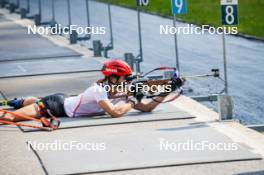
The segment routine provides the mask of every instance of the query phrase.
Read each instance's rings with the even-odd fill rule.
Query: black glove
[[[143,98],[144,98],[144,94],[142,92],[143,85],[142,82],[138,81],[134,81],[136,82],[132,82],[131,89],[133,92],[133,97],[131,97],[127,100],[130,101],[131,101],[135,104],[140,103]]]
[[[140,102],[144,96],[142,92],[143,86],[143,85],[142,81],[134,81],[136,82],[132,82],[131,87],[132,92],[133,90],[133,95],[138,102]]]
[[[140,103],[144,97],[144,95],[140,90],[139,92],[135,92],[134,96],[136,99],[138,103]]]
[[[140,103],[142,99],[144,96],[142,95],[138,95],[134,96],[128,97],[127,102],[131,102],[135,105],[134,106],[139,103]]]
[[[171,88],[172,91],[174,91],[182,86],[183,86],[183,85],[185,81],[185,79],[183,78],[175,78],[177,79],[172,79]]]

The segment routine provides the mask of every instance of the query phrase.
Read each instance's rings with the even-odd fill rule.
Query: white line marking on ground
[[[20,65],[16,66],[24,73],[26,73],[28,71]]]

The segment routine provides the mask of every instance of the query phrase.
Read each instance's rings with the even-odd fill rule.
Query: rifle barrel
[[[188,76],[184,76],[182,77],[188,79],[195,78],[200,78],[211,77],[211,76],[215,77],[215,74],[206,74],[202,75],[198,75]]]

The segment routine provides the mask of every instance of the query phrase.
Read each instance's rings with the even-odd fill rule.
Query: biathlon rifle
[[[139,74],[131,76],[126,78],[126,83],[128,83],[125,93],[119,93],[115,95],[110,97],[110,98],[114,98],[129,97],[134,96],[139,102],[144,98],[151,98],[156,101],[156,97],[158,97],[163,96],[163,97],[167,96],[172,93],[176,93],[174,94],[176,95],[169,100],[163,102],[163,103],[172,101],[179,97],[182,92],[181,86],[182,86],[185,80],[184,78],[180,78],[177,69],[173,67],[161,67],[152,70],[144,74]],[[158,71],[168,71],[170,72],[169,76],[164,77],[162,76],[147,76],[150,74]]]
[[[216,77],[220,78],[220,76],[219,69],[212,69],[210,74],[187,76],[180,77],[178,72],[176,68],[174,67],[161,67],[154,69],[144,74],[139,74],[131,76],[126,78],[126,81],[131,85],[138,88],[127,89],[125,94],[119,94],[115,96],[110,97],[113,98],[117,98],[134,96],[139,102],[144,98],[150,98],[154,100],[155,102],[156,97],[164,96],[168,96],[171,94],[173,94],[171,98],[168,100],[161,102],[163,103],[170,102],[178,98],[182,93],[183,92],[182,87],[187,79],[199,78],[212,77]],[[169,72],[168,76],[164,77],[165,76],[147,76],[150,74],[154,72],[158,72],[159,71],[167,71]],[[144,87],[148,87],[148,90],[144,90],[143,86]],[[161,89],[158,88],[161,87]]]

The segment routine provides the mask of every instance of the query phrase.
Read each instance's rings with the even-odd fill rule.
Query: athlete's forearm
[[[110,116],[114,117],[120,117],[124,115],[124,114],[128,112],[133,108],[134,104],[130,102],[128,102],[128,103],[116,106],[115,105],[114,112],[116,114]]]
[[[126,113],[134,107],[134,103],[130,102],[127,103],[122,105],[114,105],[108,100],[103,100],[98,103],[101,108],[112,117],[120,117],[124,114]]]
[[[139,110],[143,112],[150,112],[154,110],[160,103],[160,102],[165,101],[163,100],[167,97],[155,97],[155,100],[153,100],[148,103],[140,103],[136,105],[135,104],[135,109]]]

